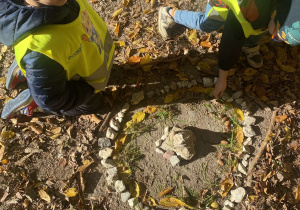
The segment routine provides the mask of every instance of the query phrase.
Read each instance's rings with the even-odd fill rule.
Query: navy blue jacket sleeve
[[[84,81],[67,81],[66,74],[65,70],[60,64],[46,56],[40,53],[31,51],[23,57],[21,65],[25,67],[26,71],[27,83],[33,98],[39,107],[49,111],[62,112],[69,111],[80,105],[84,104],[94,93],[94,88]]]

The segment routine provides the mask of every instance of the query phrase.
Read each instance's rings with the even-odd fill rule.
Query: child
[[[7,76],[6,88],[9,89],[15,88],[18,83],[27,82],[28,88],[20,93],[16,98],[7,102],[3,109],[1,117],[5,119],[20,114],[30,115],[39,107],[44,111],[59,115],[70,115],[74,116],[78,115],[95,113],[102,109],[103,103],[101,95],[96,93],[106,86],[109,78],[112,65],[114,49],[113,41],[104,22],[85,0],[0,0],[0,14],[1,18],[0,23],[0,42],[9,46],[13,45],[15,52],[15,60],[9,69]]]
[[[283,41],[291,45],[300,45],[300,15],[298,11],[300,7],[300,0],[270,0],[266,1],[256,0],[208,0],[205,13],[180,10],[169,7],[160,7],[158,24],[160,33],[165,39],[172,34],[172,30],[176,24],[180,24],[190,28],[200,30],[206,32],[210,32],[218,29],[224,25],[224,28],[219,50],[219,77],[215,86],[214,95],[216,98],[220,97],[226,88],[227,84],[227,78],[228,72],[238,60],[242,50],[246,55],[248,63],[255,68],[259,68],[264,64],[259,52],[259,43],[261,39],[268,31],[273,35],[273,39],[279,41]]]

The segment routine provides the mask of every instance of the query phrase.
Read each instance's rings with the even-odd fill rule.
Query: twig
[[[258,151],[254,158],[249,165],[249,168],[247,174],[247,178],[248,176],[247,183],[249,180],[249,183],[251,178],[250,174],[251,174],[254,167],[257,163],[262,154],[266,147],[269,139],[269,137],[273,129],[273,127],[277,111],[273,111],[270,124],[266,135],[261,145],[261,146]]]
[[[37,152],[32,152],[28,154],[15,163],[18,167],[19,166],[23,165],[23,164],[29,157],[35,153]]]

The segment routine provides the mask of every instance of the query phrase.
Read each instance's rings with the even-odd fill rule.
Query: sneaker
[[[22,72],[17,63],[15,59],[14,61],[11,65],[8,71],[7,76],[6,85],[6,89],[10,90],[15,88],[19,83],[27,81],[25,76]]]
[[[20,114],[27,115],[32,115],[33,113],[38,107],[34,100],[32,98],[30,94],[29,89],[26,89],[20,93],[17,97],[8,101],[5,105],[2,111],[1,118],[4,119],[11,118],[17,115],[22,115]]]
[[[261,55],[260,54],[259,50],[260,46],[258,45],[256,46],[251,48],[249,47],[243,47],[242,50],[246,56],[249,64],[251,66],[254,68],[259,68],[263,66],[263,60]]]
[[[173,8],[171,7],[162,7],[159,9],[158,18],[158,28],[160,33],[163,38],[167,38],[171,37],[171,30],[176,24],[176,23],[173,18],[173,17],[167,12]]]

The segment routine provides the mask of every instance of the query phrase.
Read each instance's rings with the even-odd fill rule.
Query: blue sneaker
[[[22,72],[17,63],[16,60],[14,60],[9,69],[7,74],[6,85],[6,89],[10,90],[15,88],[19,83],[27,81],[25,76]]]
[[[34,100],[32,98],[30,94],[29,89],[26,89],[20,93],[17,97],[8,101],[5,105],[2,111],[1,118],[4,119],[11,118],[17,115],[22,115],[20,114],[27,115],[32,115],[34,110],[38,107]]]

